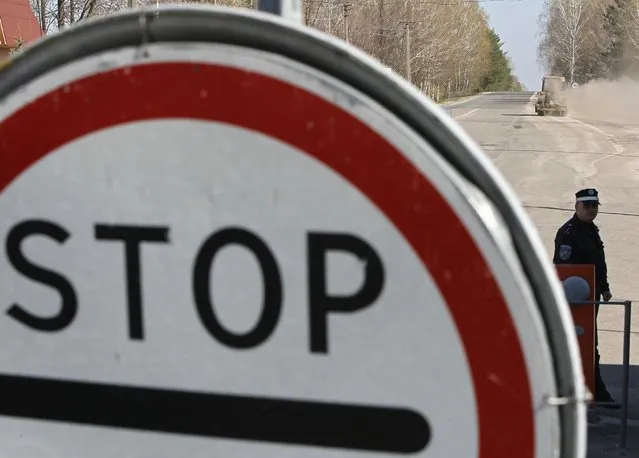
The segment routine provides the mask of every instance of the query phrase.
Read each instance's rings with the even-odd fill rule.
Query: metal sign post
[[[256,7],[258,10],[274,14],[297,23],[302,23],[302,6],[300,0],[256,0],[257,4]]]

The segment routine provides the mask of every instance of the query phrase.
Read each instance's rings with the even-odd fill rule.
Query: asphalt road
[[[541,117],[534,114],[533,92],[519,93],[492,93],[447,106],[447,110],[492,159],[512,186],[537,227],[551,257],[555,232],[562,223],[573,215],[574,207],[574,192],[583,187],[597,187],[603,203],[597,221],[606,249],[613,300],[631,299],[639,306],[639,230],[639,126],[617,121],[613,123],[594,119],[589,113],[569,109],[568,117]],[[599,310],[599,346],[606,379],[612,396],[621,402],[621,377],[623,314],[621,307],[607,306]],[[626,455],[615,451],[620,414],[616,411],[599,410],[599,420],[589,428],[589,457],[639,456],[639,444],[631,444],[635,450]],[[639,440],[639,366],[631,374],[631,425],[629,435]],[[634,310],[631,364],[639,365],[639,308]]]

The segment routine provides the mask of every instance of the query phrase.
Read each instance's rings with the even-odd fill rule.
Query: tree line
[[[616,79],[623,76],[635,78],[639,78],[639,0],[545,0],[544,8],[540,20],[542,39],[539,46],[538,59],[548,73],[565,76],[567,81],[582,84],[594,79]]]
[[[497,33],[489,27],[487,15],[478,2],[453,0],[303,0],[303,19],[305,24],[346,41],[364,51],[410,81],[432,99],[438,101],[457,96],[462,96],[484,91],[522,91],[522,86],[513,73],[512,64]],[[30,0],[45,32],[61,29],[89,17],[112,13],[127,6],[126,0]],[[253,8],[253,0],[190,0],[194,2]],[[165,3],[159,0],[137,0],[138,5]],[[183,3],[190,1],[178,0]]]
[[[430,97],[437,101],[453,96],[470,94],[482,91],[498,91],[521,90],[521,84],[513,75],[512,64],[504,51],[499,37],[488,25],[488,18],[479,3],[448,0],[372,0],[347,3],[341,0],[306,0],[304,4],[304,19],[306,24],[338,37],[360,48],[410,81]]]

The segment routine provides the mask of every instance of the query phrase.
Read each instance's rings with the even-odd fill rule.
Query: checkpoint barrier
[[[578,301],[587,301],[591,303],[576,307],[570,307],[571,314],[574,322],[581,355],[582,368],[587,386],[593,394],[595,386],[594,379],[595,341],[595,306],[591,304],[595,299],[595,270],[594,265],[572,264],[555,264],[559,278],[562,282],[567,301],[571,303]]]
[[[413,86],[349,44],[298,24],[299,4],[260,1],[261,8],[279,15],[212,6],[165,7],[127,11],[74,25],[27,48],[4,69],[0,83],[0,234],[7,247],[0,284],[0,303],[13,305],[0,318],[0,389],[0,452],[7,456],[42,458],[43,451],[26,448],[17,428],[31,428],[30,443],[46,444],[48,455],[111,458],[120,452],[144,456],[340,456],[339,450],[362,457],[495,458],[584,458],[586,442],[586,395],[569,308],[535,227],[502,175],[454,121]],[[25,135],[25,125],[43,126],[38,135]],[[45,296],[34,282],[60,293]]]
[[[624,306],[623,341],[621,403],[612,403],[589,401],[590,406],[597,406],[616,405],[622,408],[619,448],[626,449],[629,402],[630,349],[632,301],[601,301],[595,300],[594,291],[595,269],[593,265],[557,264],[556,268],[564,289],[574,322],[582,360],[582,365],[587,386],[594,398],[595,386],[594,376],[595,354],[595,336],[596,306]]]
[[[575,308],[600,306],[624,306],[623,340],[622,373],[622,399],[621,403],[608,403],[591,401],[590,404],[595,406],[599,405],[603,406],[608,405],[620,405],[622,410],[622,414],[620,430],[620,447],[625,449],[627,441],[627,429],[628,419],[629,397],[630,356],[631,319],[632,311],[632,301],[627,300],[621,301],[611,300],[607,302],[603,301],[569,301],[570,308]]]

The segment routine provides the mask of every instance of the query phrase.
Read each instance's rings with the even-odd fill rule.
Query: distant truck
[[[567,116],[567,108],[565,92],[565,77],[557,76],[544,76],[542,80],[542,89],[537,94],[537,100],[535,104],[535,112],[540,116],[550,115]]]

